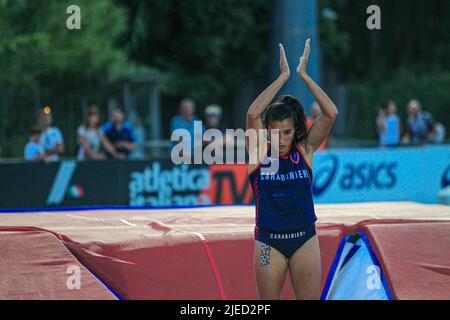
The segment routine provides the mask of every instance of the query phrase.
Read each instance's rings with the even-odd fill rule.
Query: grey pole
[[[320,49],[318,23],[317,0],[276,0],[275,4],[273,33],[271,46],[272,50],[272,81],[279,75],[278,59],[279,55],[278,50],[278,43],[283,43],[289,63],[291,73],[291,77],[280,92],[280,94],[289,94],[298,97],[308,114],[311,105],[314,100],[312,95],[296,74],[296,70],[300,57],[303,52],[305,42],[307,38],[311,38],[311,50],[307,69],[308,73],[314,81],[320,85],[321,81],[320,76]]]
[[[162,136],[162,129],[161,125],[162,121],[162,117],[160,99],[160,94],[158,86],[156,84],[152,84],[150,88],[149,95],[149,100],[150,122],[151,120],[150,127],[150,136],[152,140],[160,140]],[[161,147],[157,146],[152,152],[152,156],[157,157],[161,157],[162,153]]]

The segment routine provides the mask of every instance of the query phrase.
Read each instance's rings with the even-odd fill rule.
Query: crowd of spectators
[[[131,152],[137,148],[137,138],[133,127],[125,118],[125,113],[121,107],[115,107],[111,113],[110,120],[102,125],[98,107],[92,105],[86,113],[83,123],[78,127],[77,134],[78,149],[76,158],[81,160],[124,159],[128,158]],[[27,161],[36,161],[53,162],[58,161],[64,150],[64,140],[60,130],[53,125],[53,117],[51,108],[47,106],[40,110],[38,116],[38,124],[32,127],[29,133],[29,140],[24,149],[24,159]]]
[[[28,161],[40,161],[51,162],[58,161],[60,156],[64,151],[64,141],[61,132],[57,127],[53,126],[53,116],[50,107],[47,106],[40,110],[38,115],[37,124],[31,128],[29,134],[30,138],[24,149],[24,158]]]
[[[189,134],[190,140],[187,140],[181,137],[177,140],[172,140],[171,145],[171,149],[177,144],[181,143],[181,144],[189,142],[189,145],[183,145],[183,151],[188,151],[188,155],[179,153],[184,157],[192,157],[194,152],[196,132],[195,121],[202,121],[197,128],[197,135],[201,134],[202,140],[198,147],[203,148],[211,144],[212,155],[216,157],[222,157],[224,149],[229,145],[233,144],[234,136],[226,131],[226,128],[222,121],[222,109],[219,105],[215,104],[208,105],[205,109],[203,118],[197,115],[195,103],[192,99],[187,98],[180,101],[179,114],[172,117],[170,124],[170,130],[171,134],[179,129],[185,129]],[[220,154],[216,154],[216,150],[222,153]]]
[[[78,147],[76,157],[78,161],[91,160],[144,158],[145,131],[138,120],[134,121],[138,126],[134,126],[126,118],[124,110],[119,106],[114,108],[111,112],[109,121],[102,123],[100,109],[96,106],[91,106],[86,112],[83,122],[77,129],[77,139]],[[440,143],[445,142],[446,130],[442,124],[434,121],[433,117],[429,112],[423,111],[419,101],[414,99],[408,102],[407,107],[408,116],[404,126],[397,113],[397,104],[391,100],[387,101],[379,110],[376,120],[380,146],[387,147],[397,146],[403,144]],[[196,106],[194,100],[187,98],[180,101],[179,113],[170,120],[170,134],[179,129],[186,129],[190,136],[190,145],[186,148],[192,155],[194,151],[195,122],[203,120],[197,128],[202,137],[201,147],[205,147],[211,144],[217,144],[222,147],[213,150],[223,150],[234,142],[234,136],[227,133],[222,120],[223,110],[219,105],[215,104],[208,105],[205,109],[203,118],[196,114]],[[64,140],[61,132],[53,123],[53,117],[51,108],[47,106],[39,111],[36,124],[29,130],[29,140],[24,149],[24,160],[31,161],[53,162],[59,160],[64,151]],[[307,128],[311,127],[313,123],[320,115],[320,108],[315,101],[310,109],[310,114],[307,118]],[[327,149],[329,144],[329,137],[320,145],[321,150]],[[177,141],[171,141],[171,149],[177,144],[185,140],[181,139]],[[221,133],[219,139],[217,133]]]
[[[446,135],[446,130],[443,124],[435,121],[432,115],[428,112],[422,110],[421,104],[417,99],[413,99],[408,102],[406,107],[408,115],[404,125],[403,124],[397,113],[397,104],[392,100],[387,101],[379,110],[376,122],[379,139],[379,145],[383,147],[394,147],[399,145],[433,143],[444,143]]]
[[[126,119],[124,110],[120,107],[115,107],[110,114],[110,120],[102,124],[100,109],[94,105],[87,110],[83,122],[77,129],[77,142],[78,146],[76,157],[78,161],[113,159],[129,159],[144,158],[144,152],[145,136],[143,127],[139,123],[139,119],[134,119],[135,126]],[[51,108],[47,106],[39,110],[37,122],[29,131],[29,140],[24,149],[24,157],[25,161],[53,162],[59,160],[64,151],[64,140],[60,130],[53,123],[53,116]],[[233,137],[226,134],[226,129],[222,122],[222,109],[219,105],[213,104],[206,107],[204,117],[205,122],[201,122],[200,134],[204,134],[202,147],[212,143],[231,143]],[[195,102],[187,97],[180,102],[179,114],[171,118],[170,127],[171,133],[177,129],[184,129],[188,131],[190,136],[194,138],[194,123],[203,119],[196,115]],[[217,129],[225,136],[225,141],[207,136],[207,129]],[[192,153],[194,146],[194,140],[191,138],[189,149]],[[178,142],[174,141],[170,143],[172,147]]]

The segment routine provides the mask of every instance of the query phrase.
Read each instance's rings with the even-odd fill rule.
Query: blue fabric
[[[321,298],[321,300],[326,300],[331,284],[337,271],[337,268],[341,259],[344,248],[350,236],[347,235],[342,239],[335,256],[334,258],[327,277],[322,293]]]
[[[107,210],[153,210],[157,209],[159,210],[182,209],[202,208],[227,206],[236,207],[242,207],[253,206],[253,204],[248,205],[244,204],[209,204],[205,205],[198,205],[176,206],[130,206],[126,205],[104,206],[84,206],[62,207],[33,208],[22,208],[0,209],[0,214],[9,214],[22,213],[26,214],[40,212],[75,211]]]
[[[369,253],[374,263],[380,268],[381,272],[380,277],[387,296],[389,300],[393,300],[393,296],[386,278],[382,269],[381,270],[381,265],[375,253],[369,240],[365,234],[359,231],[358,235],[359,235],[366,246]]]
[[[432,117],[429,113],[425,112],[421,112],[415,117],[408,117],[407,123],[408,125],[408,130],[411,136],[411,141],[415,143],[419,142],[426,141],[427,136],[431,130],[433,126],[433,121]]]
[[[45,151],[54,150],[58,144],[63,143],[63,137],[60,130],[56,127],[48,127],[42,134],[40,140],[40,142]],[[57,154],[53,154],[48,157],[49,162],[50,161],[57,161],[59,160],[59,156]]]
[[[360,248],[360,246],[358,245],[354,245],[347,254],[342,263],[340,269],[342,269],[346,264]]]
[[[391,116],[386,116],[384,120],[384,124],[385,128],[383,132],[381,132],[380,137],[380,143],[382,146],[397,145],[400,141],[400,123],[399,119],[397,115],[393,115]]]
[[[200,121],[200,118],[197,116],[193,116],[190,121],[185,121],[182,116],[177,115],[179,116],[174,116],[171,121],[170,126],[171,133],[176,130],[179,129],[184,129],[188,131],[190,135],[191,150],[195,149],[194,148],[194,140],[195,142],[194,135],[194,122],[196,121]],[[171,141],[171,147],[175,146],[175,142]],[[204,126],[202,124],[202,135],[205,130]]]
[[[44,153],[44,149],[41,144],[33,142],[34,141],[29,141],[26,145],[24,149],[24,159],[27,161],[31,161],[35,160],[35,157],[39,155],[43,155]]]
[[[133,126],[128,122],[124,122],[119,131],[112,122],[108,122],[103,126],[101,130],[112,144],[113,144],[119,141],[125,141],[135,143],[137,139]],[[129,150],[120,148],[116,151],[118,151],[127,155],[129,154]]]
[[[270,175],[262,173],[262,169],[270,167],[271,163],[261,164],[249,177],[255,197],[256,211],[256,226],[267,229],[279,231],[297,229],[301,229],[317,220],[315,213],[312,192],[312,172],[302,155],[297,147],[292,147],[288,157],[276,159],[270,157],[270,146],[267,157],[273,161],[279,161],[279,168],[278,172]]]
[[[344,240],[344,245],[335,259],[327,280],[327,284],[322,295],[322,299],[331,300],[384,300],[393,299],[385,280],[381,266],[371,250],[370,244],[364,234],[358,232],[358,235],[349,237]]]

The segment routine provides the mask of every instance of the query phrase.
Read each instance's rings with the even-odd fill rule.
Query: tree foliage
[[[42,86],[50,86],[55,89],[72,89],[86,86],[86,82],[92,83],[110,80],[126,72],[128,68],[126,52],[116,47],[116,39],[126,31],[127,25],[126,9],[120,7],[112,0],[99,0],[95,1],[81,0],[76,2],[81,9],[81,30],[69,30],[66,26],[66,19],[70,16],[66,12],[67,7],[73,3],[69,1],[61,1],[39,0],[32,1],[20,0],[0,0],[0,71],[0,82],[14,86],[25,86],[32,87],[38,84]]]
[[[330,9],[336,13],[336,19],[329,19],[322,14],[320,20],[321,38],[324,57],[331,67],[344,71],[343,75],[345,80],[358,80],[382,74],[386,79],[398,72],[409,70],[417,72],[433,72],[445,70],[450,71],[450,43],[447,38],[450,33],[450,21],[446,18],[450,10],[450,2],[446,0],[423,1],[419,0],[327,0],[319,0],[321,10]],[[381,12],[381,30],[369,30],[366,26],[366,21],[369,16],[366,12],[367,7],[372,4],[379,5]]]
[[[326,69],[337,73],[341,82],[346,84],[348,95],[346,106],[350,117],[346,122],[350,136],[361,138],[377,138],[374,119],[381,104],[389,98],[397,102],[401,119],[406,119],[406,104],[409,99],[415,98],[421,101],[424,109],[431,112],[437,121],[442,122],[450,130],[450,43],[448,35],[450,34],[450,21],[447,17],[450,10],[450,1],[444,0],[425,1],[419,0],[320,0],[321,13],[320,22],[321,42]],[[366,12],[367,7],[372,4],[379,5],[381,12],[381,30],[368,30],[365,22],[369,16]],[[335,15],[326,14],[325,9],[331,10]]]
[[[0,0],[0,156],[21,156],[23,144],[26,142],[28,129],[35,120],[35,105],[40,102],[45,103],[46,97],[58,97],[70,95],[73,91],[94,86],[99,83],[108,81],[125,74],[137,67],[129,63],[126,51],[117,47],[117,39],[127,30],[127,11],[112,0],[79,0],[75,2],[81,8],[81,30],[69,30],[66,25],[66,19],[70,16],[65,12],[72,1],[34,0]],[[60,114],[64,114],[63,106],[58,106]]]
[[[270,33],[272,0],[221,0],[199,1],[170,0],[160,1],[134,1],[123,1],[130,9],[131,20],[129,33],[126,39],[127,49],[131,57],[139,63],[151,65],[166,71],[172,75],[172,81],[168,84],[166,92],[178,95],[189,95],[201,102],[205,103],[210,99],[220,99],[242,86],[243,82],[258,74],[263,75],[267,74],[269,37]]]
[[[156,68],[172,76],[164,89],[167,94],[177,96],[191,96],[201,104],[229,99],[253,78],[269,76],[269,56],[275,51],[268,47],[272,35],[274,0],[157,0],[153,1],[133,0],[79,0],[74,3],[81,8],[81,30],[68,30],[66,26],[67,8],[74,2],[66,0],[0,0],[0,156],[20,155],[26,131],[35,118],[31,113],[38,97],[65,96],[76,90],[107,82],[130,72]],[[400,111],[410,97],[422,100],[424,108],[430,111],[450,128],[448,113],[450,105],[449,81],[450,77],[450,20],[446,18],[450,10],[450,0],[317,0],[319,5],[320,45],[326,72],[337,73],[342,84],[346,84],[352,100],[347,101],[347,108],[356,108],[362,126],[351,132],[362,137],[375,137],[375,132],[371,129],[378,105],[386,99],[394,99],[399,103]],[[366,28],[367,8],[372,3],[381,7],[382,29],[373,31]]]

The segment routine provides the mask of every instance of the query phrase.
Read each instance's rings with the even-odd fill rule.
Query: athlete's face
[[[272,134],[272,130],[278,129],[279,146],[273,145],[274,149],[278,147],[279,153],[282,157],[288,154],[293,142],[295,134],[295,130],[294,121],[291,119],[286,119],[281,121],[272,121],[270,124],[268,130],[269,136],[270,138]]]

